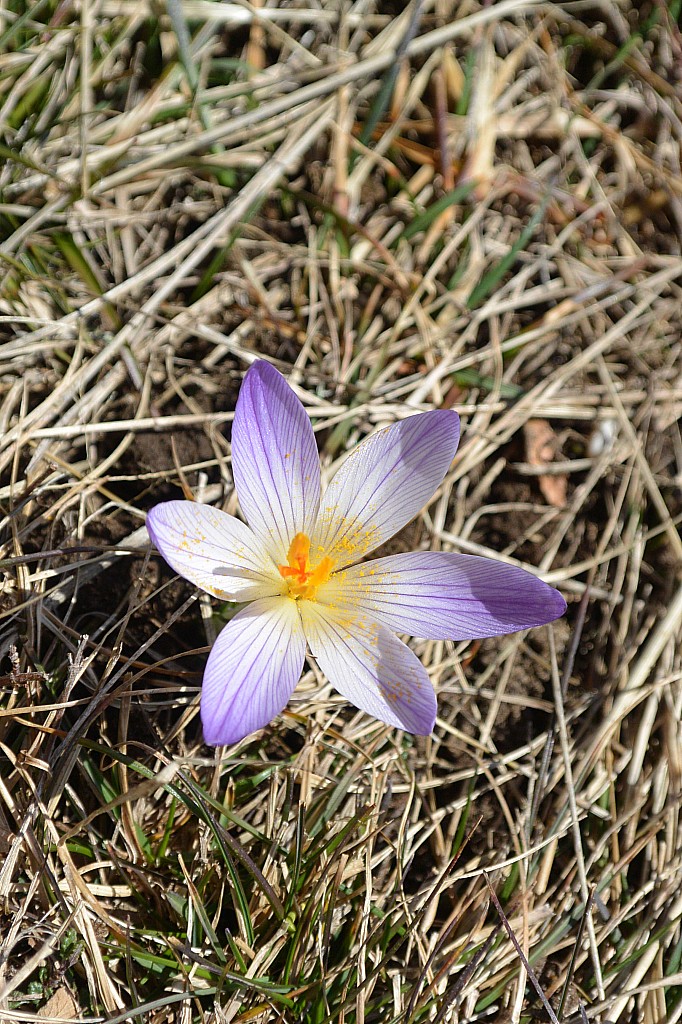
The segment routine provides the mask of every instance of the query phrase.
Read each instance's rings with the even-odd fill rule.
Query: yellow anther
[[[310,549],[310,539],[305,533],[297,533],[293,539],[288,552],[288,564],[278,566],[280,574],[287,581],[290,598],[314,600],[319,586],[329,580],[335,563],[326,555],[312,568],[309,561]]]

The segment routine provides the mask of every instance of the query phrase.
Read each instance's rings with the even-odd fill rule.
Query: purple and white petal
[[[336,689],[357,707],[388,724],[421,735],[429,735],[435,723],[436,699],[432,685],[422,664],[403,642],[382,625],[368,618],[331,609],[316,602],[302,601],[299,607],[308,644],[320,667]]]
[[[355,609],[375,618],[392,630],[428,639],[446,639],[461,640],[501,635],[551,622],[566,611],[566,603],[558,591],[523,569],[487,558],[455,553],[425,551],[400,554],[368,561],[335,574],[318,592],[318,600],[336,607]]]
[[[210,653],[204,675],[201,698],[201,714],[205,741],[213,745],[233,743],[268,724],[286,705],[300,678],[305,656],[305,639],[296,602],[283,597],[258,600],[238,612],[220,633]]]
[[[329,555],[339,568],[360,560],[412,520],[428,501],[442,481],[453,459],[459,438],[459,418],[453,410],[440,410],[412,416],[372,435],[352,451],[332,480],[323,498],[311,548]]]
[[[310,421],[302,405],[281,374],[267,362],[255,362],[245,376],[236,406],[232,434],[232,466],[235,484],[242,511],[250,527],[264,543],[277,564],[286,563],[290,544],[297,533],[310,534],[318,512],[320,496],[320,472],[317,446]]]
[[[259,541],[244,523],[222,511],[206,505],[190,501],[176,500],[159,504],[148,512],[146,523],[151,539],[164,558],[175,571],[201,589],[225,600],[247,601],[283,593],[283,581],[276,566]]]

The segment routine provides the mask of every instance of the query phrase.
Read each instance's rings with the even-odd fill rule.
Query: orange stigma
[[[323,557],[315,567],[311,568],[309,559],[310,551],[310,539],[305,533],[297,533],[293,539],[288,552],[288,565],[278,565],[279,573],[287,581],[290,598],[314,600],[319,586],[328,581],[331,575],[334,563],[328,556]]]

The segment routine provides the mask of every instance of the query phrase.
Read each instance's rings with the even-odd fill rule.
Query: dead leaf
[[[534,467],[544,467],[554,461],[557,447],[557,438],[549,422],[543,419],[530,419],[524,426],[524,431],[526,450],[526,457],[528,464]],[[540,490],[547,502],[555,508],[565,508],[567,501],[567,490],[568,478],[566,474],[547,474],[538,475],[538,482]]]
[[[79,1021],[79,1009],[69,990],[63,986],[55,991],[45,1004],[37,1010],[37,1017],[41,1019],[46,1018]]]

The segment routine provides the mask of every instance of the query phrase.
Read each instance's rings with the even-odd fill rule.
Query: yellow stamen
[[[288,552],[288,565],[278,565],[279,573],[287,581],[290,598],[314,600],[319,586],[329,580],[335,563],[327,556],[323,557],[315,567],[311,567],[309,559],[310,551],[310,539],[305,533],[297,533],[293,539]]]

